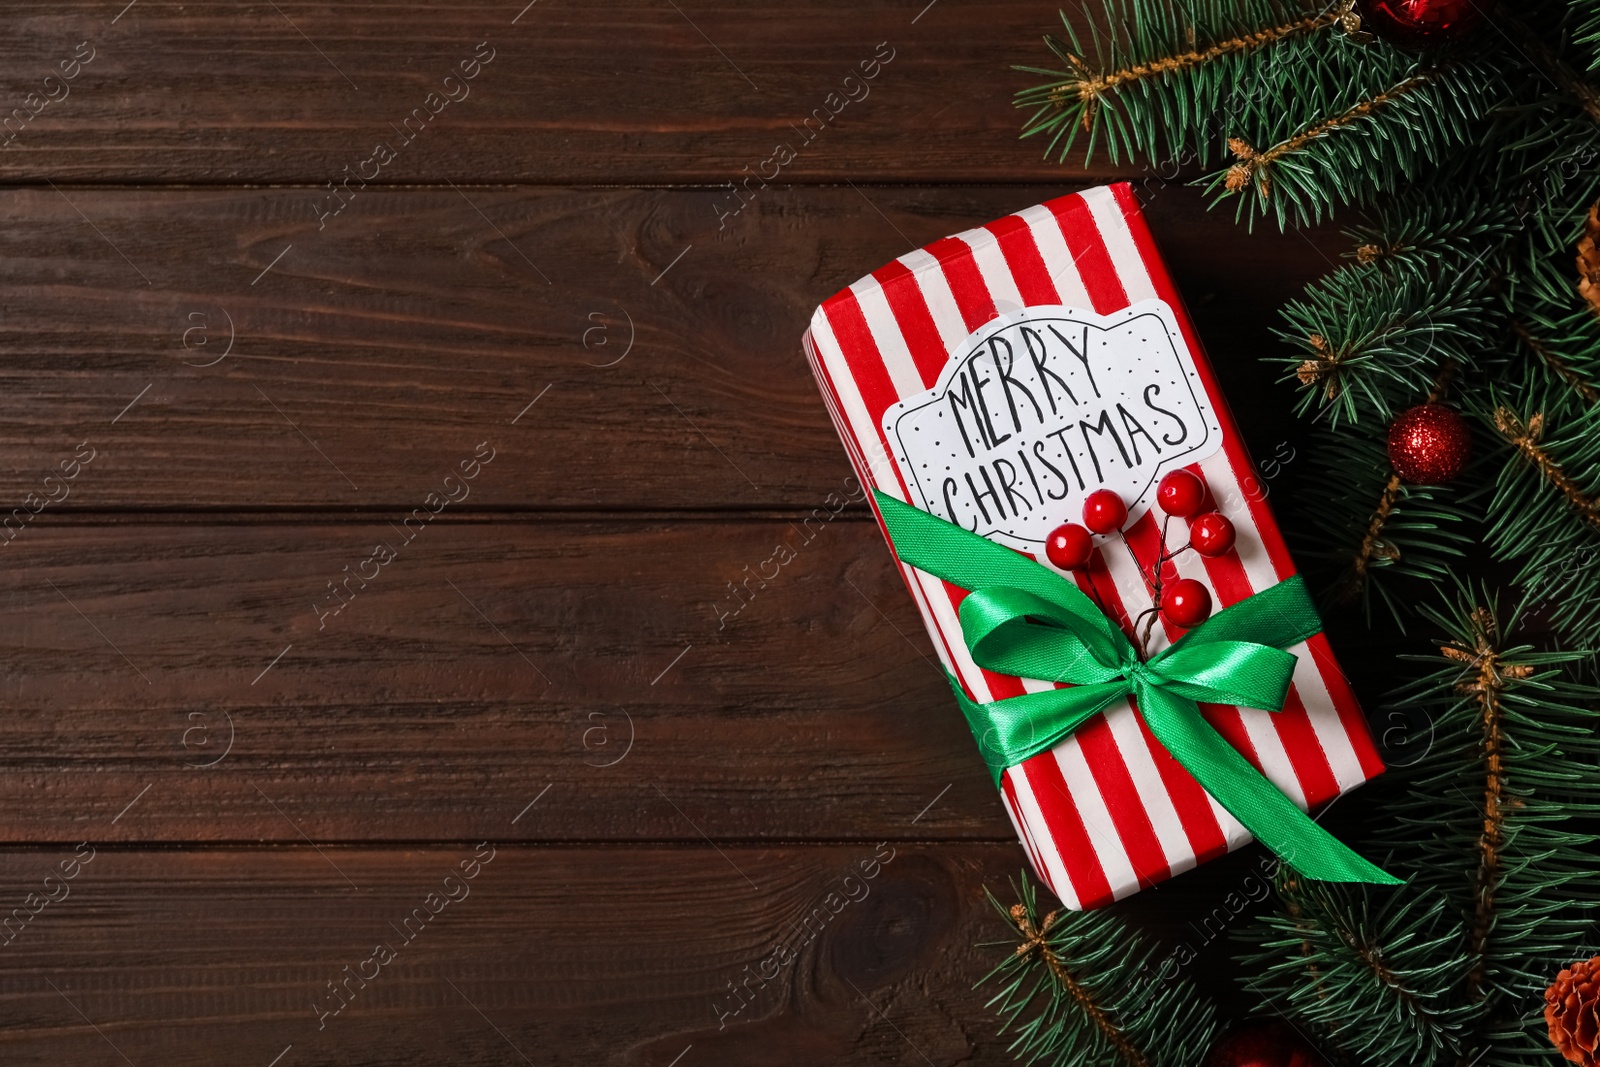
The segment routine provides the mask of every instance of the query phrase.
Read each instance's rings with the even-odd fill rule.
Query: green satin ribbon
[[[875,500],[900,560],[969,591],[959,610],[964,639],[976,663],[993,672],[1071,685],[980,704],[969,699],[956,678],[949,679],[997,785],[1002,771],[1058,744],[1094,715],[1122,699],[1133,699],[1155,739],[1260,842],[1306,877],[1325,881],[1397,884],[1401,882],[1353,852],[1305,814],[1217,733],[1199,712],[1199,701],[1279,711],[1290,685],[1296,657],[1284,649],[1321,631],[1321,621],[1298,575],[1221,610],[1163,650],[1143,661],[1127,636],[1074,583],[1029,558],[875,490]]]

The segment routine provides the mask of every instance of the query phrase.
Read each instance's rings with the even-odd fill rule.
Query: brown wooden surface
[[[281,1063],[479,1065],[553,1062],[662,1067],[680,1063],[846,1064],[1005,1063],[975,978],[993,965],[998,926],[983,888],[1003,886],[1021,861],[1011,844],[935,844],[911,841],[711,849],[660,845],[596,848],[477,845],[506,824],[502,813],[485,813],[480,839],[421,848],[288,848],[155,852],[97,847],[72,880],[49,883],[55,897],[2,946],[0,1054],[9,1065],[156,1063],[179,1067],[266,1063],[289,1048]],[[64,862],[91,853],[70,848],[7,855],[0,862],[8,909],[17,906]],[[1189,930],[1171,911],[1169,887],[1130,904],[1154,930],[1197,950],[1196,972],[1215,965],[1226,946]],[[1249,872],[1235,855],[1193,876],[1212,892],[1228,892]],[[335,1016],[327,982],[377,970],[365,987],[351,978],[347,1006]],[[404,920],[442,888],[455,896],[425,922]],[[471,881],[460,879],[460,863],[492,854]],[[395,953],[388,966],[367,965],[380,942]]]
[[[725,183],[757,170],[782,142],[798,152],[783,181],[1057,180],[1042,143],[1017,146],[1012,94],[1028,82],[1011,64],[1051,65],[1039,37],[1061,29],[1053,6],[1024,3],[870,3],[836,0],[818,4],[679,3],[540,0],[520,16],[526,0],[447,4],[163,2],[142,0],[113,24],[122,2],[10,4],[0,66],[10,73],[5,108],[18,107],[85,40],[94,51],[60,101],[47,104],[0,156],[0,174],[16,180],[179,182],[337,182],[387,138],[397,157],[381,169],[379,182]],[[416,118],[405,144],[397,127],[435,91],[466,95],[424,123]],[[894,56],[842,106],[826,99],[877,55]],[[482,42],[494,57],[460,88],[442,83]],[[802,122],[822,107],[828,124],[814,118],[809,141]],[[1092,175],[1119,173],[1102,161]]]
[[[0,330],[8,356],[0,373],[0,502],[21,500],[84,439],[100,453],[76,482],[62,509],[382,507],[402,516],[483,439],[510,457],[476,481],[466,509],[812,507],[849,471],[798,342],[818,300],[910,248],[1061,193],[1069,186],[1021,187],[899,189],[803,188],[771,191],[720,241],[707,192],[695,190],[471,189],[373,191],[353,203],[336,233],[294,213],[313,190],[158,190],[0,191],[0,284],[11,297]],[[1193,190],[1151,187],[1150,214],[1228,385],[1264,388],[1274,373],[1258,361],[1265,338],[1261,299],[1286,298],[1326,264],[1303,236],[1260,236],[1221,285],[1216,250],[1242,238],[1228,217],[1204,214]],[[1272,427],[1255,427],[1270,452]]]
[[[1011,828],[935,668],[927,637],[872,524],[845,513],[823,525],[764,519],[660,522],[434,521],[338,614],[319,619],[312,606],[347,563],[368,557],[375,542],[401,543],[389,525],[285,520],[262,525],[41,525],[13,541],[5,592],[12,611],[0,620],[10,737],[0,762],[0,819],[10,840],[68,841],[83,820],[108,819],[147,786],[138,822],[108,833],[108,840],[319,840],[466,839],[494,812],[514,814],[548,786],[539,815],[501,833],[514,840],[750,839],[879,839],[942,793],[918,828],[919,837],[1008,839]],[[772,556],[780,543],[798,554],[740,610],[727,585]],[[48,791],[60,804],[30,802]]]
[[[1339,255],[1336,234],[1249,235],[1136,163],[1058,167],[1017,137],[1014,63],[1046,62],[1038,37],[1060,25],[1051,4],[866,5],[207,3],[9,4],[0,19],[0,119],[86,40],[95,58],[0,150],[0,521],[0,698],[0,917],[22,907],[80,841],[97,850],[64,898],[0,939],[0,1062],[23,1064],[985,1064],[1011,1063],[978,980],[1007,949],[985,897],[1026,864],[878,534],[859,504],[840,506],[849,468],[803,361],[798,338],[821,298],[911,247],[1110,176],[1132,177],[1253,449],[1268,453],[1291,431],[1290,399],[1267,364],[1274,309]],[[312,1003],[483,840],[497,859],[322,1030]],[[1190,940],[1222,995],[1227,945],[1197,943],[1190,921],[1237,884],[1252,858],[1239,854],[1122,904],[1168,945]],[[337,215],[318,221],[318,200],[483,40],[495,59]],[[718,220],[731,182],[752,170],[884,40],[895,57],[739,216]],[[883,841],[896,857],[805,946],[796,930]],[[482,446],[495,458],[406,545],[398,527]],[[723,1025],[732,983],[785,943],[799,956]],[[384,541],[396,556],[333,617],[327,588]],[[782,543],[799,553],[735,615],[731,592]]]

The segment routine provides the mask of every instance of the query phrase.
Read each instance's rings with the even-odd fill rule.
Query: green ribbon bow
[[[1400,884],[1398,880],[1355,853],[1312,820],[1230,746],[1200,714],[1199,701],[1279,711],[1290,684],[1296,657],[1284,649],[1320,632],[1322,624],[1299,576],[1292,577],[1220,611],[1168,647],[1144,661],[1126,635],[1075,584],[1029,558],[875,490],[875,500],[900,560],[969,591],[959,610],[964,639],[976,664],[995,672],[1071,685],[980,704],[969,699],[954,676],[949,679],[997,784],[1002,771],[1058,744],[1094,715],[1123,698],[1133,699],[1153,735],[1222,807],[1231,813],[1255,838],[1306,877],[1325,881]]]

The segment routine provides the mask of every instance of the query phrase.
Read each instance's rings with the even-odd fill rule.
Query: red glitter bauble
[[[1106,489],[1100,489],[1090,494],[1085,501],[1083,516],[1085,525],[1094,532],[1100,534],[1109,534],[1120,530],[1127,520],[1127,504],[1113,491]]]
[[[1231,521],[1218,512],[1209,512],[1194,519],[1190,526],[1190,542],[1194,549],[1202,556],[1210,558],[1221,556],[1234,546],[1237,531]]]
[[[1179,579],[1162,592],[1161,609],[1170,621],[1186,629],[1196,626],[1210,616],[1212,606],[1210,592],[1202,583],[1193,579]]]
[[[1361,21],[1361,28],[1402,48],[1421,49],[1458,41],[1475,29],[1482,20],[1481,5],[1473,0],[1357,0],[1356,11]]]
[[[1325,1062],[1295,1029],[1282,1021],[1273,1019],[1259,1019],[1246,1022],[1229,1031],[1214,1043],[1205,1062],[1205,1067],[1324,1067]]]
[[[1400,414],[1391,424],[1387,445],[1390,461],[1396,473],[1405,481],[1415,484],[1444,484],[1459,476],[1469,457],[1471,437],[1467,422],[1452,409],[1440,404],[1432,403],[1414,407]]]
[[[1205,486],[1201,479],[1188,470],[1172,470],[1161,479],[1157,492],[1157,505],[1169,515],[1190,519],[1199,512],[1205,501]]]
[[[1068,523],[1055,528],[1046,538],[1046,555],[1052,564],[1063,570],[1074,570],[1082,567],[1088,562],[1093,550],[1091,535],[1087,529],[1077,524]]]

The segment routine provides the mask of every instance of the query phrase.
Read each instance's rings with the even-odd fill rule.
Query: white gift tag
[[[1002,544],[1037,554],[1049,532],[1064,521],[1080,522],[1083,499],[1099,488],[1111,489],[1128,502],[1131,519],[1148,507],[1161,473],[1200,461],[1221,447],[1222,433],[1170,307],[1161,300],[1146,300],[1109,316],[1067,306],[1034,306],[1004,314],[968,336],[941,372],[934,389],[888,407],[882,424],[915,506]]]

